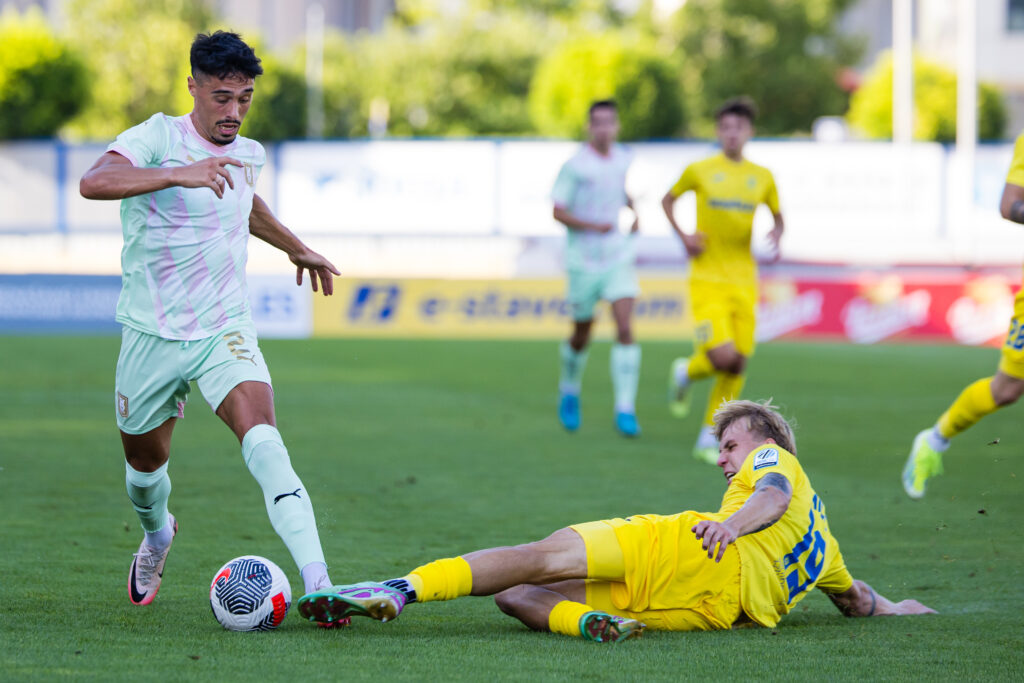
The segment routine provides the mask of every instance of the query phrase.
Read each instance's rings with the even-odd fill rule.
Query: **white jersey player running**
[[[334,265],[310,249],[276,219],[253,189],[267,157],[261,144],[237,135],[253,97],[255,78],[263,72],[258,58],[236,33],[219,32],[197,36],[191,48],[192,75],[187,83],[196,105],[191,113],[177,118],[159,114],[120,135],[80,181],[81,194],[89,199],[121,199],[123,284],[116,314],[124,329],[115,382],[117,420],[126,458],[126,487],[146,535],[131,564],[128,589],[132,604],[151,604],[159,588],[168,551],[178,526],[166,507],[171,487],[167,471],[172,431],[183,412],[190,382],[195,380],[208,403],[239,439],[246,464],[261,487],[272,525],[284,541],[301,571],[307,592],[330,584],[309,495],[292,467],[276,423],[270,377],[260,350],[250,313],[245,275],[248,236],[252,234],[285,252],[296,266],[298,285],[308,269],[313,291],[333,292]]]
[[[615,424],[620,433],[629,437],[637,436],[640,430],[636,419],[635,406],[641,357],[640,346],[634,343],[631,318],[635,298],[639,291],[635,270],[634,236],[640,227],[635,219],[629,234],[622,233],[618,228],[619,215],[623,207],[634,208],[625,188],[625,178],[632,158],[628,151],[615,143],[619,128],[616,103],[610,100],[602,100],[590,105],[588,126],[589,140],[561,169],[552,191],[555,218],[568,228],[566,263],[568,279],[568,298],[574,322],[571,337],[560,346],[561,359],[559,417],[562,424],[569,431],[576,431],[581,424],[580,394],[582,378],[587,358],[595,307],[600,299],[610,301],[618,337],[611,351],[611,369],[615,398]]]

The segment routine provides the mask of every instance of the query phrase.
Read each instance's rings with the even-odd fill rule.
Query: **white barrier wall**
[[[577,143],[541,141],[432,141],[292,142],[268,147],[269,159],[257,189],[295,232],[333,246],[341,243],[361,253],[386,252],[399,263],[413,262],[418,255],[441,260],[432,271],[458,273],[460,251],[470,241],[499,236],[493,247],[472,247],[486,261],[488,249],[501,250],[502,274],[547,267],[558,259],[536,255],[557,250],[564,228],[552,220],[549,192],[561,163],[573,153]],[[1011,145],[983,146],[977,152],[973,188],[965,187],[954,153],[936,144],[916,144],[903,148],[884,143],[827,144],[798,141],[754,141],[746,156],[774,171],[787,224],[783,255],[787,260],[868,264],[919,263],[1005,264],[1019,262],[1024,254],[1024,230],[999,218],[997,207],[1012,149]],[[0,144],[0,273],[16,269],[36,248],[25,236],[61,236],[62,249],[94,249],[106,239],[103,254],[115,252],[119,229],[118,203],[86,201],[77,194],[78,179],[105,148],[101,145],[67,146],[51,143]],[[641,248],[649,263],[681,261],[682,257],[660,208],[660,199],[686,165],[715,151],[708,143],[633,143],[635,158],[627,184],[640,212],[643,241]],[[691,194],[676,204],[681,224],[692,227],[695,206]],[[409,241],[447,237],[426,251],[405,249]],[[759,235],[771,222],[763,207],[755,221]],[[116,271],[116,263],[101,262],[88,272]],[[533,250],[531,267],[518,255]],[[76,272],[73,259],[60,267]]]

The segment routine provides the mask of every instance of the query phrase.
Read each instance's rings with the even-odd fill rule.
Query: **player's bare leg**
[[[268,515],[275,530],[286,544],[302,574],[306,593],[331,586],[308,493],[292,467],[289,455],[277,430],[272,388],[267,383],[256,381],[244,381],[235,386],[217,408],[216,413],[232,430],[241,443],[246,464],[263,490]]]
[[[641,635],[645,625],[636,620],[613,615],[591,609],[586,603],[586,582],[580,578],[542,586],[525,584],[510,588],[495,595],[495,602],[503,612],[518,619],[531,629],[542,631],[555,631],[580,636],[598,642],[615,642]]]
[[[122,431],[121,437],[126,459],[126,486],[129,498],[140,519],[145,535],[131,563],[128,584],[130,601],[137,605],[148,605],[154,600],[161,584],[164,567],[170,547],[177,530],[177,522],[166,508],[171,486],[167,471],[171,439],[176,420],[171,418],[154,429],[142,434],[129,434]]]
[[[714,435],[712,426],[712,417],[714,413],[723,402],[738,398],[744,382],[744,375],[747,359],[745,355],[739,352],[733,341],[728,341],[707,351],[707,357],[715,371],[715,379],[708,400],[708,405],[703,424],[693,451],[694,458],[714,465],[718,458],[718,443]]]
[[[562,344],[560,349],[561,367],[559,386],[559,419],[564,428],[569,431],[576,431],[581,423],[580,397],[581,382],[588,355],[587,349],[590,339],[593,320],[574,321],[570,338]]]
[[[617,429],[626,437],[636,437],[640,431],[636,417],[635,403],[639,378],[641,358],[641,349],[634,341],[632,330],[632,317],[635,299],[630,296],[612,302],[611,307],[617,330],[617,342],[611,350],[610,366],[615,396],[615,420]]]
[[[300,613],[313,621],[328,622],[350,616],[366,616],[383,621],[394,619],[408,602],[447,600],[470,595],[491,595],[521,584],[547,584],[571,578],[585,578],[587,570],[586,548],[582,538],[572,529],[564,528],[537,542],[475,551],[462,556],[437,560],[417,568],[404,578],[386,581],[382,583],[364,582],[311,593],[302,597],[297,604]]]

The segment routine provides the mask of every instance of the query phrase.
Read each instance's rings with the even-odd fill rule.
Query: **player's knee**
[[[998,406],[1005,406],[1017,402],[1024,393],[1024,380],[1011,379],[1000,381],[992,381],[991,388],[993,399]]]
[[[515,617],[517,616],[526,595],[526,586],[521,585],[510,588],[494,595],[494,600],[498,608],[505,614]]]

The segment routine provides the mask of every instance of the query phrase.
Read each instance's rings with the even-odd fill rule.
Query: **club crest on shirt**
[[[764,448],[756,453],[754,456],[753,470],[757,470],[766,467],[774,466],[778,464],[779,458],[778,450],[771,448]]]
[[[116,392],[116,404],[119,415],[123,418],[129,418],[129,403],[128,398],[119,392]]]
[[[247,184],[251,187],[255,185],[256,176],[255,175],[255,170],[253,164],[247,162],[243,164],[243,166],[245,179]]]

